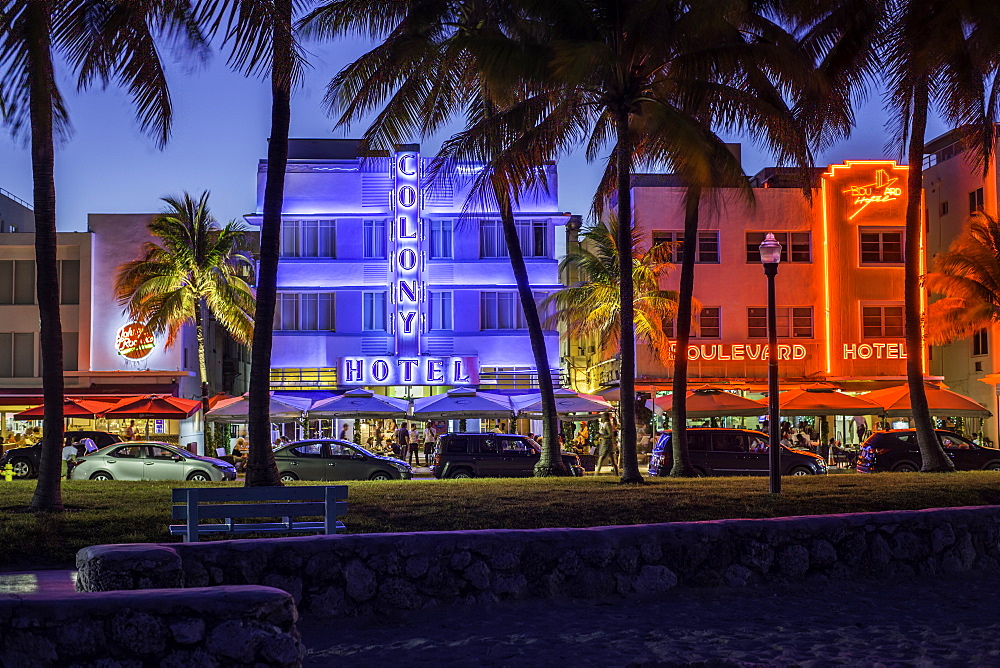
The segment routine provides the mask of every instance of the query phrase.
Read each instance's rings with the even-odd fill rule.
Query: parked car
[[[413,470],[407,463],[399,459],[377,455],[354,443],[335,439],[318,439],[294,442],[275,451],[274,455],[282,481],[307,480],[314,481],[411,479]]]
[[[532,477],[541,453],[541,447],[530,438],[520,435],[488,433],[448,433],[440,436],[436,442],[432,472],[436,478],[507,477]],[[577,455],[562,451],[561,458],[572,476],[583,476],[583,470]]]
[[[916,440],[916,433],[914,429],[874,432],[861,446],[856,464],[856,470],[861,473],[882,472],[914,472],[920,470],[922,463]],[[945,430],[934,430],[945,452],[953,460],[956,470],[989,470],[1000,471],[1000,449],[990,448],[978,445],[959,435]]]
[[[686,433],[692,466],[700,476],[762,476],[769,474],[769,437],[762,432],[742,429],[714,428],[687,428]],[[782,446],[781,460],[781,475],[810,475],[827,473],[826,463],[821,457],[813,453]],[[663,432],[654,447],[649,464],[649,476],[667,476],[672,466],[672,432]]]
[[[44,439],[33,445],[15,448],[6,451],[0,459],[0,468],[5,467],[8,463],[13,467],[14,477],[20,479],[36,477],[40,464],[41,449]],[[117,435],[103,431],[83,430],[65,431],[65,436],[77,441],[87,438],[91,438],[99,449],[116,443],[124,442],[122,438]]]
[[[105,447],[84,457],[71,471],[70,477],[74,479],[107,480],[173,480],[212,481],[235,480],[236,472],[233,465],[218,459],[197,455],[173,445],[157,442],[125,442]]]

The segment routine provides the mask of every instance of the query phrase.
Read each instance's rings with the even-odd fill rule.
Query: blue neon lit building
[[[386,388],[390,394],[420,396],[462,385],[504,389],[537,387],[537,377],[498,215],[465,207],[467,196],[479,166],[459,165],[430,184],[424,175],[431,159],[422,157],[418,145],[399,146],[395,151],[360,155],[357,140],[295,139],[291,141],[285,191],[272,366],[272,387],[277,390],[361,386]],[[560,288],[556,259],[564,253],[566,214],[558,211],[556,166],[544,165],[547,188],[524,198],[515,214],[536,302]],[[558,366],[558,334],[555,328],[546,332],[550,365]],[[266,159],[258,167],[258,211],[262,210]],[[245,217],[251,224],[260,225],[260,213]]]

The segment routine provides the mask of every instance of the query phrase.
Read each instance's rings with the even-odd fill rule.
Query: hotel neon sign
[[[477,358],[473,356],[444,356],[440,357],[420,356],[407,357],[375,356],[353,356],[338,358],[338,380],[341,385],[447,385],[458,386],[479,385],[478,363]]]
[[[727,343],[715,344],[690,344],[687,355],[689,361],[767,361],[769,356],[767,344]],[[874,343],[844,343],[842,349],[842,360],[895,359],[906,360],[905,343],[876,342]],[[778,349],[779,360],[797,361],[811,358],[808,349],[803,344],[779,344]],[[668,359],[676,359],[676,344],[671,344],[668,354]]]

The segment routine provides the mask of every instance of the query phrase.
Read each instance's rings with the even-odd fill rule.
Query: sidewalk
[[[995,596],[1000,587],[1000,573],[966,573],[955,576],[933,576],[919,582],[815,582],[777,588],[729,588],[676,590],[655,601],[521,601],[489,607],[447,607],[407,612],[380,618],[355,618],[322,622],[305,618],[298,624],[309,651],[304,666],[452,665],[457,666],[746,666],[1000,666],[1000,610]]]

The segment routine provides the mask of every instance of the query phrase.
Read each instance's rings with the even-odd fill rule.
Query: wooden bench
[[[216,533],[301,532],[314,532],[322,534],[336,534],[346,527],[336,518],[347,513],[348,487],[341,485],[333,486],[260,487],[224,488],[178,488],[172,490],[172,520],[182,520],[186,523],[169,526],[171,535],[182,535],[185,542],[198,542],[200,534]],[[281,518],[281,522],[255,522],[237,523],[234,519]],[[322,516],[322,521],[296,521],[295,518]],[[201,519],[215,520],[224,519],[224,523],[200,524]]]

